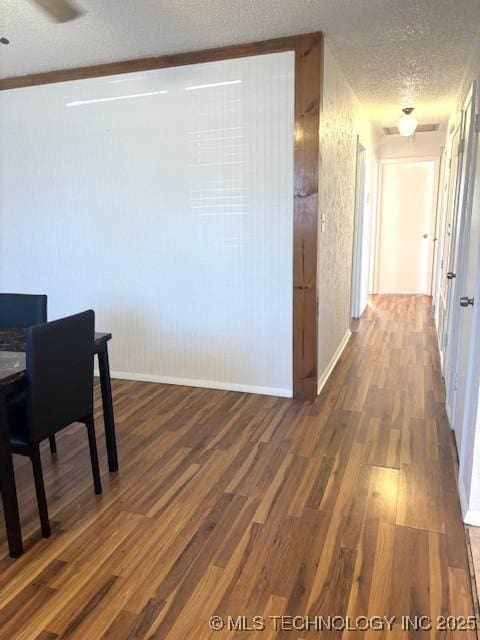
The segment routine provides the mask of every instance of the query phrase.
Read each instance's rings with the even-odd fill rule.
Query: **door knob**
[[[470,298],[466,296],[460,298],[460,305],[463,307],[468,307],[469,305],[473,306],[474,304],[474,298]]]
[[[447,272],[446,277],[450,280],[456,277],[456,274],[452,272]]]
[[[428,238],[428,234],[424,233],[423,235],[423,239],[427,239]]]

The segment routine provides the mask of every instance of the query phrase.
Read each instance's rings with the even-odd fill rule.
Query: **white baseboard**
[[[378,291],[376,295],[389,296],[426,296],[431,297],[431,294],[427,293],[420,292],[414,291],[410,292],[406,291],[402,292],[393,292],[387,291],[389,292]]]
[[[444,367],[444,356],[443,352],[441,348],[441,341],[439,336],[437,332],[437,343],[438,345],[440,362],[442,375],[443,377]]]
[[[368,302],[365,302],[361,307],[358,313],[356,311],[352,311],[352,318],[356,320],[362,319],[361,318],[366,310],[368,305]]]
[[[452,421],[451,409],[448,403],[446,401],[445,403],[445,407],[446,413],[450,428],[453,430]]]
[[[469,525],[476,526],[480,526],[480,509],[468,509],[468,503],[465,488],[461,479],[459,479],[458,486],[458,490],[460,499],[462,515],[464,523]]]
[[[318,381],[317,394],[320,394],[323,388],[331,374],[335,366],[343,352],[352,334],[351,333],[350,328],[344,336],[341,341],[338,347],[329,363],[324,371],[319,377]]]
[[[285,397],[289,398],[293,397],[292,390],[283,388],[276,388],[252,385],[205,380],[182,378],[168,376],[149,374],[142,374],[127,372],[111,371],[111,378],[176,385],[180,386],[197,387],[211,389],[216,389],[280,397]],[[95,370],[95,375],[98,376],[98,370]]]

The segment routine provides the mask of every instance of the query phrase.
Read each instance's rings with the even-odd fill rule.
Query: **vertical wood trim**
[[[323,71],[323,40],[322,33],[299,37],[296,49],[295,76],[295,145],[294,168],[294,250],[293,261],[294,265],[293,284],[293,393],[295,398],[313,400],[317,394],[318,372],[318,310],[317,263],[320,149],[319,144],[319,135],[322,79]]]
[[[296,399],[314,400],[317,394],[318,357],[317,249],[319,177],[320,159],[319,136],[321,93],[323,85],[323,35],[319,32],[272,40],[188,53],[131,60],[92,66],[0,79],[1,90],[147,70],[286,51],[295,51],[295,109],[293,263],[293,394]]]

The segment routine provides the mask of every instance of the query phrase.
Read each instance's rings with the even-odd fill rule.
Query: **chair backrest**
[[[7,293],[0,293],[0,328],[11,328],[16,327],[23,328],[47,322],[47,295],[38,295]]]
[[[82,421],[93,413],[93,381],[95,316],[92,309],[75,315],[32,327],[27,331],[27,349],[26,356],[28,425],[30,438],[34,442],[38,442],[55,433],[73,422]]]

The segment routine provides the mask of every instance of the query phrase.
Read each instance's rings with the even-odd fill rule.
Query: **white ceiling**
[[[153,55],[181,52],[320,30],[325,32],[348,79],[373,120],[380,125],[391,125],[397,120],[402,106],[414,106],[420,122],[442,121],[448,116],[480,24],[480,0],[74,0],[88,12],[73,22],[61,24],[53,23],[28,0],[0,0],[0,34],[10,38],[10,46],[0,46],[0,73],[3,77]]]

